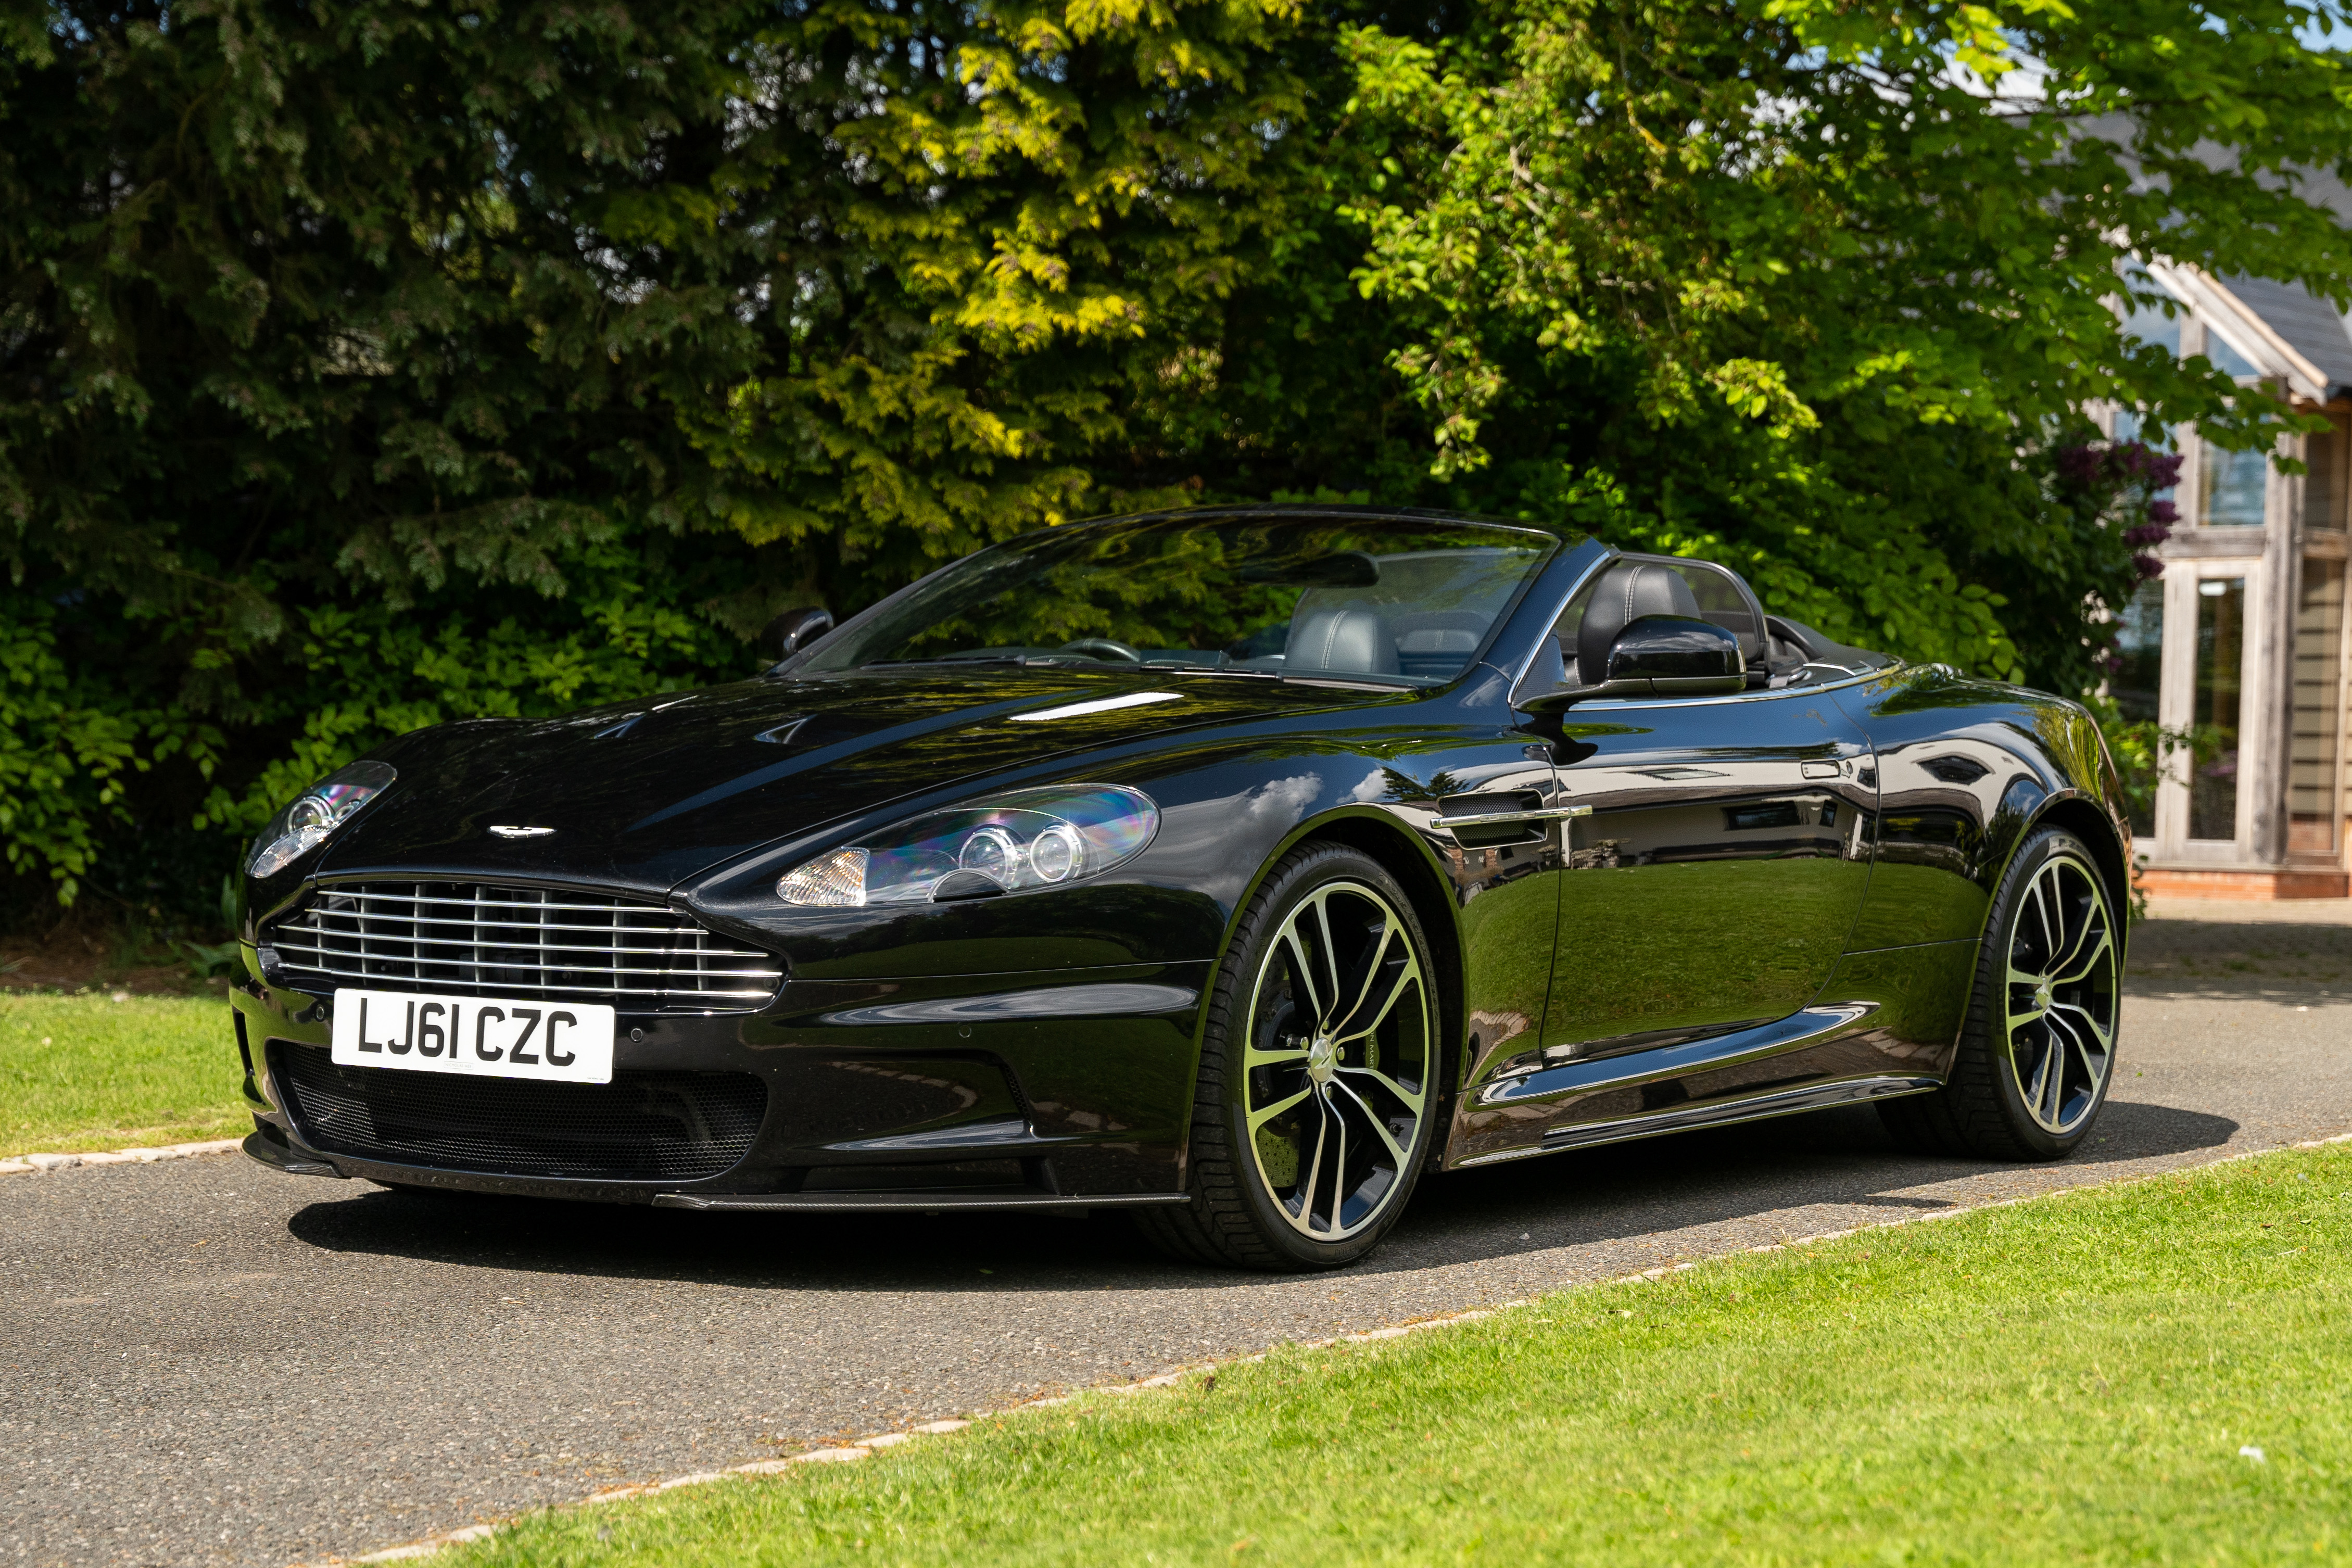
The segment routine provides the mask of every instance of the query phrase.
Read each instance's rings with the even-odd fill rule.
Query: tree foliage
[[[1119,444],[1126,388],[1151,374],[1146,344],[1233,285],[1231,257],[1262,226],[1263,124],[1294,111],[1296,92],[1268,41],[1284,16],[1250,0],[1175,6],[498,4],[459,6],[209,0],[9,7],[0,46],[0,505],[11,584],[0,618],[27,651],[7,668],[34,714],[0,771],[9,853],[72,895],[110,822],[121,847],[183,826],[247,829],[312,773],[411,725],[474,712],[536,711],[750,668],[749,633],[795,600],[861,601],[982,542],[1069,517],[1093,484],[1087,464]],[[52,690],[57,662],[94,674],[80,708]],[[152,789],[124,795],[125,774],[170,762]]]
[[[1112,507],[1318,495],[1463,507],[1600,531],[1627,545],[1716,554],[1747,571],[1769,603],[1841,637],[2074,690],[2094,677],[2100,612],[2130,586],[2146,486],[2061,468],[2095,398],[2255,446],[2292,422],[2284,408],[2122,334],[2112,304],[2128,256],[2297,280],[2340,300],[2352,278],[2343,231],[2295,187],[2352,144],[2339,61],[2300,42],[2315,13],[2286,5],[1893,5],[1881,0],[1446,0],[1306,7],[1288,0],[705,0],[394,4],[387,0],[0,1],[0,847],[28,878],[203,907],[234,838],[309,778],[405,727],[468,714],[541,712],[755,668],[751,632],[792,603],[851,609],[981,542]]]
[[[2137,580],[2121,530],[2082,527],[2077,497],[2055,495],[2054,455],[2085,437],[2085,405],[2109,401],[2240,446],[2263,446],[2296,422],[2283,404],[2122,333],[2115,306],[2139,258],[2301,281],[2342,303],[2352,274],[2352,238],[2297,190],[2303,171],[2337,169],[2352,129],[2352,79],[2295,38],[2315,13],[2289,4],[1895,4],[1810,0],[1656,5],[1645,0],[1524,0],[1436,43],[1368,26],[1342,34],[1359,79],[1350,117],[1386,151],[1382,173],[1350,206],[1371,237],[1358,279],[1397,313],[1393,366],[1432,427],[1440,478],[1558,465],[1549,485],[1605,500],[1612,533],[1738,557],[1770,597],[1850,638],[2079,689],[2089,672],[2085,602],[2115,605]]]

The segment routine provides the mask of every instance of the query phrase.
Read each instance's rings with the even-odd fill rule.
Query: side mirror
[[[758,642],[763,652],[773,661],[781,661],[811,646],[835,628],[835,620],[830,612],[823,607],[803,607],[788,611],[772,619],[760,633]]]
[[[1711,622],[1689,616],[1654,614],[1634,619],[1613,639],[1609,651],[1606,678],[1600,685],[1570,688],[1541,695],[1518,704],[1523,710],[1537,713],[1558,712],[1588,699],[1730,694],[1746,688],[1746,662],[1736,636]]]
[[[1720,694],[1744,689],[1746,680],[1744,656],[1735,635],[1711,622],[1690,616],[1654,615],[1635,618],[1613,640],[1609,653],[1606,685],[1613,688],[1626,682],[1646,682],[1649,695]]]

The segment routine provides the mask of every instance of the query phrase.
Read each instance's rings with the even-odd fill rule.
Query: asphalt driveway
[[[2161,918],[2137,937],[2120,1078],[2094,1145],[2061,1166],[1989,1166],[1896,1155],[1865,1108],[1556,1157],[1430,1181],[1382,1253],[1340,1276],[1273,1279],[1213,1273],[1162,1262],[1114,1220],[738,1216],[397,1194],[364,1184],[280,1176],[234,1156],[5,1178],[0,1195],[0,1563],[278,1563],[361,1552],[628,1480],[698,1470],[1292,1340],[1374,1327],[1791,1237],[1994,1198],[2114,1179],[2352,1130],[2352,923],[2222,923]]]

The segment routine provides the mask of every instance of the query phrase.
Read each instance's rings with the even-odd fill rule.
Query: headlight
[[[248,874],[257,877],[271,876],[322,841],[358,809],[396,779],[396,771],[386,763],[362,761],[345,767],[312,787],[276,816],[263,831],[246,864]]]
[[[956,899],[1062,884],[1101,873],[1132,858],[1150,842],[1160,822],[1156,805],[1141,792],[1122,786],[1096,785],[1020,791],[979,805],[929,814],[805,864],[781,878],[776,893],[786,904],[802,907],[848,908]]]

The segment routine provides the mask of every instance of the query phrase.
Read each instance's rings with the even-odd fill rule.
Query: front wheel
[[[1286,857],[1255,896],[1213,984],[1195,1099],[1185,1207],[1147,1210],[1137,1216],[1145,1235],[1163,1250],[1191,1260],[1274,1271],[1341,1267],[1368,1254],[1402,1213],[1428,1151],[1440,1102],[1440,1012],[1429,946],[1404,891],[1376,860],[1344,846],[1315,845]]]
[[[2118,1036],[2123,939],[2105,879],[2086,847],[2071,834],[2053,828],[2039,833],[2020,850],[1995,899],[1960,1044],[1948,1082],[1937,1093],[1882,1102],[1881,1118],[1900,1143],[1926,1152],[2013,1160],[2062,1158],[2081,1143],[2105,1100],[2112,1078]]]

